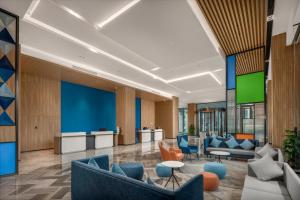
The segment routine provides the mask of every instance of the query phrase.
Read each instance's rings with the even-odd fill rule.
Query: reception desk
[[[139,139],[140,143],[152,142],[151,141],[151,130],[149,129],[145,129],[147,130],[139,130]]]
[[[114,135],[113,131],[92,131],[90,134],[95,136],[95,147],[96,149],[109,147],[113,147],[113,135]]]
[[[153,139],[154,141],[158,141],[163,140],[163,129],[154,129],[153,132]]]
[[[77,152],[86,150],[86,133],[84,132],[68,132],[64,133],[61,133],[61,135],[54,138],[54,150],[56,154],[62,154],[66,153]]]

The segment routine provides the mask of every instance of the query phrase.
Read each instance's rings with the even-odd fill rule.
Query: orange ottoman
[[[217,189],[219,185],[219,179],[217,175],[213,173],[207,172],[201,172],[203,173],[199,173],[203,175],[204,185],[204,190],[207,191],[212,191]]]

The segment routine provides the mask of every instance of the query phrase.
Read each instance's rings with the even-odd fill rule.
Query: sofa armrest
[[[198,175],[192,178],[184,184],[179,189],[175,191],[176,197],[175,199],[178,200],[187,200],[185,199],[192,200],[202,200],[204,199],[204,195],[203,190],[204,190],[203,185],[203,177],[202,175]]]
[[[170,147],[169,150],[170,151],[174,151],[176,153],[182,153],[182,150],[178,148],[174,147]]]

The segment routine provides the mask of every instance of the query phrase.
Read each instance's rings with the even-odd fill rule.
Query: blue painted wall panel
[[[3,175],[13,174],[16,173],[16,143],[14,142],[11,142],[7,143],[0,143],[0,176]]]
[[[227,59],[227,89],[235,89],[236,87],[236,56],[234,55],[230,56],[228,56]]]
[[[116,130],[116,98],[115,93],[101,90],[67,82],[63,81],[61,83],[61,132],[70,132],[85,131],[87,132],[99,130],[101,128],[105,128],[108,130]]]
[[[135,122],[136,126],[136,143],[138,143],[139,142],[138,137],[138,132],[137,130],[141,129],[141,100],[140,98],[136,98],[135,104],[136,106],[136,113],[135,111],[136,117],[136,124]]]

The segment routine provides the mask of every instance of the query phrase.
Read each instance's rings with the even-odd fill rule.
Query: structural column
[[[155,103],[155,121],[156,127],[158,127],[162,128],[165,132],[165,137],[168,138],[176,138],[176,137],[178,133],[178,99],[177,97],[173,97],[172,99],[166,101],[158,102]]]
[[[126,87],[121,87],[116,90],[116,116],[117,126],[119,126],[121,131],[118,140],[119,138],[119,144],[127,145],[130,144],[135,144],[135,90],[134,88]]]
[[[196,125],[196,109],[197,111],[196,106],[196,104],[195,103],[192,103],[188,104],[188,130],[190,126],[192,123],[195,127]]]

